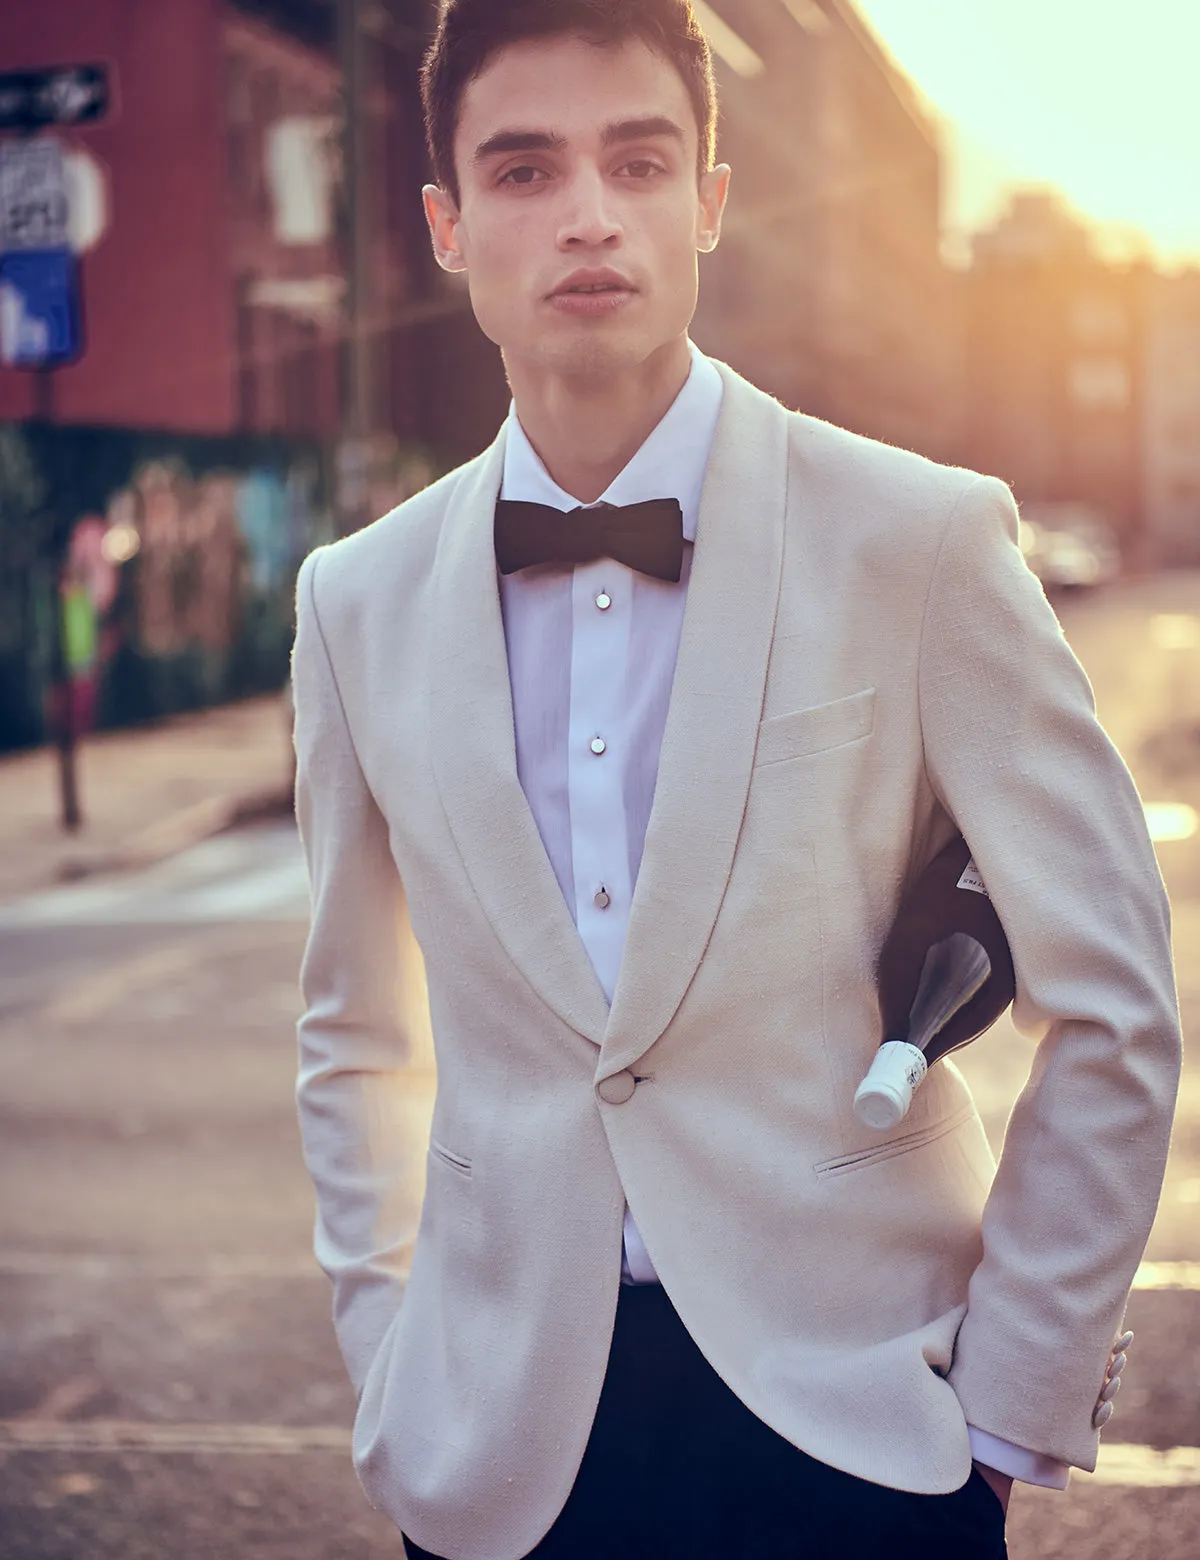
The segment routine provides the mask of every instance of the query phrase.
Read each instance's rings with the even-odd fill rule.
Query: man
[[[306,1156],[318,1191],[317,1255],[334,1281],[337,1335],[359,1397],[353,1452],[365,1491],[405,1532],[410,1554],[469,1560],[606,1556],[1000,1556],[1010,1477],[1063,1485],[1069,1464],[1091,1469],[1123,1360],[1122,1312],[1160,1190],[1180,1053],[1164,898],[1133,784],[1095,721],[1089,689],[1019,551],[1008,489],[792,414],[689,344],[699,254],[717,244],[730,170],[713,164],[714,103],[708,50],[687,0],[449,0],[424,71],[434,173],[424,201],[439,264],[467,276],[478,322],[503,353],[514,409],[493,447],[363,532],[313,555],[301,570],[295,660],[299,814],[314,889],[298,1089]],[[851,1099],[879,1040],[873,966],[904,886],[960,829],[1006,925],[1017,969],[1017,1020],[1043,1035],[997,1171],[964,1083],[950,1065],[934,1068],[900,1130],[881,1138],[855,1121]],[[405,901],[425,963],[439,1074],[421,1222],[406,1282],[397,948]]]

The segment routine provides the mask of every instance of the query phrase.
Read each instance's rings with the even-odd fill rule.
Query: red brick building
[[[54,413],[57,422],[220,434],[236,429],[310,434],[333,433],[337,421],[336,316],[340,280],[332,227],[317,235],[310,209],[308,228],[286,204],[289,172],[295,205],[299,146],[336,114],[338,74],[330,59],[211,0],[40,0],[37,6],[0,6],[0,70],[89,62],[105,63],[116,81],[116,109],[104,122],[58,134],[67,151],[86,151],[103,172],[107,228],[83,261],[87,350],[81,361],[55,374]],[[34,411],[31,375],[0,368],[0,421],[22,419]]]

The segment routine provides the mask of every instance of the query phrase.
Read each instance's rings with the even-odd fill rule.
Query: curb
[[[76,882],[100,874],[134,871],[156,864],[210,838],[250,824],[295,816],[291,786],[279,786],[237,797],[207,798],[154,823],[111,850],[64,858],[58,862],[52,878],[59,883]]]

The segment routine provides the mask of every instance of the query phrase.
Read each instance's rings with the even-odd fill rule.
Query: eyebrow
[[[566,149],[567,143],[564,137],[541,131],[506,130],[493,134],[478,145],[473,156],[473,162],[479,164],[494,156],[524,151],[540,150],[561,151]]]
[[[568,143],[565,137],[547,131],[504,129],[488,137],[476,147],[472,161],[477,165],[497,156],[536,150],[559,152],[566,151]],[[633,141],[665,137],[685,143],[684,130],[667,116],[650,116],[643,118],[610,123],[601,132],[602,146],[608,147]]]
[[[685,135],[681,126],[665,116],[652,116],[614,123],[606,125],[602,133],[602,144],[606,147],[625,142],[665,137],[684,143]]]

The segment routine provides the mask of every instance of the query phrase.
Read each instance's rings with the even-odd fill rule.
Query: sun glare
[[[1196,111],[1196,61],[1200,56],[1200,6],[1193,0],[1107,0],[930,0],[857,0],[858,8],[925,97],[961,134],[961,154],[951,172],[948,219],[952,225],[970,225],[1000,198],[1004,180],[1055,184],[1083,215],[1098,222],[1144,230],[1164,260],[1200,260],[1200,116]]]
[[[1190,805],[1182,803],[1146,802],[1144,808],[1150,838],[1156,843],[1187,840],[1193,837],[1197,831],[1198,821],[1197,813]]]

